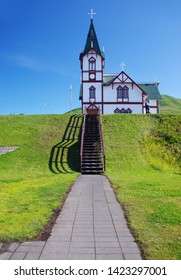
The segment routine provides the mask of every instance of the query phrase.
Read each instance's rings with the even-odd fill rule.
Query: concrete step
[[[88,153],[90,154],[83,154],[82,159],[96,159],[94,160],[102,158],[102,155],[100,154],[92,154]]]
[[[83,146],[83,150],[94,150],[96,153],[96,151],[99,152],[101,151],[100,146],[99,148],[94,146]]]
[[[93,160],[85,160],[87,161],[82,161],[82,165],[92,165],[90,164],[97,165],[103,165],[102,160],[97,160],[99,161]]]
[[[81,173],[84,174],[103,174],[104,172],[104,170],[98,170],[92,169],[88,169],[86,170],[81,170]]]
[[[96,168],[100,169],[98,168],[103,168],[103,165],[102,164],[92,163],[85,163],[82,165],[82,169],[89,168],[95,168],[98,169]]]

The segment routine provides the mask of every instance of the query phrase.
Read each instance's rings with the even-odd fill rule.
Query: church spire
[[[93,20],[91,17],[91,21],[89,31],[87,37],[87,39],[84,50],[81,54],[81,57],[85,55],[90,49],[94,49],[102,58],[103,56],[103,55],[100,49],[95,30],[93,22]]]

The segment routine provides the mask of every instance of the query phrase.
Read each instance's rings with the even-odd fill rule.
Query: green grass
[[[107,168],[106,173],[110,180],[116,193],[118,199],[123,205],[130,227],[134,233],[143,251],[145,259],[181,259],[181,180],[180,172],[181,136],[181,115],[167,116],[159,115],[131,115],[108,115],[102,117],[104,136]]]
[[[65,114],[72,114],[70,113],[75,114],[81,114],[82,112],[82,108],[76,108],[71,111],[66,112]]]
[[[160,113],[163,114],[181,114],[181,99],[175,98],[171,96],[165,95],[160,95],[162,96],[162,100],[159,101],[160,109]]]
[[[181,134],[181,115],[106,115],[102,117],[106,156],[106,172],[117,195],[118,200],[122,203],[130,226],[143,251],[145,259],[181,259],[181,178],[180,174]],[[82,115],[73,116],[65,114],[60,115],[16,116],[0,116],[0,146],[20,146],[16,151],[0,156],[0,240],[5,241],[21,241],[28,240],[36,236],[50,218],[54,209],[58,208],[62,203],[70,186],[79,174],[79,155],[80,133]]]
[[[62,203],[67,191],[78,175],[79,163],[74,155],[78,153],[80,127],[82,117],[73,117],[70,123],[70,115],[39,115],[35,116],[0,116],[0,129],[1,133],[0,140],[0,146],[20,146],[16,151],[0,156],[0,225],[0,241],[21,241],[30,239],[36,235],[50,218],[54,209],[58,208]]]

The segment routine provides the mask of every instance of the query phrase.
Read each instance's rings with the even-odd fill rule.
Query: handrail
[[[87,112],[85,107],[83,122],[82,128],[81,139],[80,155],[80,165],[82,170],[82,158],[83,148],[84,140],[85,128],[86,120],[86,116]]]
[[[100,119],[100,113],[98,114],[99,120],[99,129],[100,137],[101,149],[103,158],[104,166],[104,172],[106,168],[105,153],[104,142],[102,130],[102,125]]]

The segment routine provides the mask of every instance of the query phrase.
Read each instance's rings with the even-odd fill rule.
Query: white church
[[[155,114],[159,113],[159,107],[158,102],[161,98],[158,88],[158,83],[136,83],[128,74],[123,71],[118,74],[104,74],[105,56],[104,51],[101,51],[99,45],[93,22],[93,12],[91,9],[91,22],[85,46],[84,51],[80,53],[81,80],[80,94],[79,98],[82,104],[82,112],[88,111],[86,113],[93,114],[98,112],[101,114],[146,114],[145,105],[145,101],[146,99],[150,101],[150,113]]]

